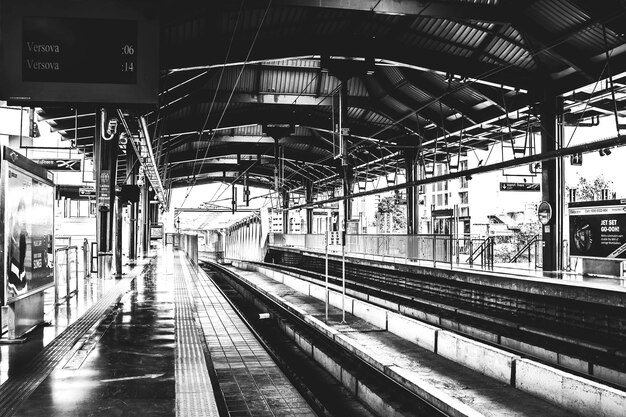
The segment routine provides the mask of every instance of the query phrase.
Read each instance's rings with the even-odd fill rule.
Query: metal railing
[[[346,235],[346,253],[396,258],[437,263],[468,265],[472,267],[492,268],[496,265],[506,267],[512,262],[522,263],[527,258],[528,262],[524,267],[541,269],[542,261],[541,239],[539,235],[527,242],[519,236],[512,235],[494,236],[461,235],[457,237],[439,234],[399,235],[379,234]],[[326,236],[322,234],[279,234],[269,235],[269,245],[277,246],[305,248],[324,252],[326,248]],[[342,252],[339,232],[330,232],[329,240],[329,252],[334,253]]]
[[[470,255],[467,262],[472,267],[477,260],[480,260],[480,265],[484,267],[492,267],[494,262],[494,237],[488,237],[482,240],[479,240],[477,245],[474,245],[474,241],[477,239],[470,239]]]
[[[452,264],[453,260],[453,240],[450,235],[434,234],[408,235],[395,235],[382,234],[378,235],[346,235],[346,253],[399,258],[413,260],[430,261],[436,264],[438,262]],[[304,247],[315,250],[325,250],[326,246],[325,234],[309,235],[271,234],[270,239],[270,244],[276,246]],[[341,252],[341,244],[335,245],[329,244],[329,252]]]
[[[78,263],[78,246],[67,246],[55,249],[55,263],[54,267],[55,279],[55,304],[59,304],[61,300],[67,301],[73,295],[78,293],[78,288],[79,284],[78,273],[79,268]],[[73,272],[74,272],[72,280],[72,264],[74,267]],[[64,292],[66,295],[61,296]]]
[[[538,265],[538,244],[540,241],[539,236],[533,236],[528,242],[521,247],[518,251],[509,261],[509,263],[516,263],[527,251],[527,257],[529,265],[532,261],[534,256],[534,263],[536,268]]]

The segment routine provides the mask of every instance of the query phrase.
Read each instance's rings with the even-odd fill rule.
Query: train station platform
[[[49,312],[50,325],[33,330],[22,343],[0,345],[0,416],[136,416],[315,416],[328,409],[316,403],[314,388],[306,389],[285,364],[249,324],[241,308],[226,291],[222,281],[229,281],[233,290],[250,302],[261,326],[273,326],[326,375],[317,384],[349,396],[361,406],[346,413],[325,413],[329,415],[352,415],[553,416],[580,415],[621,416],[626,405],[626,392],[621,385],[608,383],[465,336],[460,333],[419,320],[375,303],[376,298],[360,299],[353,288],[344,296],[338,283],[330,283],[327,297],[323,285],[292,272],[274,270],[270,265],[234,261],[230,266],[202,262],[197,266],[182,252],[168,246],[155,252],[118,279],[85,278],[77,295]],[[298,379],[311,378],[307,371],[295,367]]]
[[[2,379],[0,387],[0,416],[140,416],[214,416],[221,415],[244,416],[315,415],[307,403],[246,328],[226,300],[201,270],[191,265],[184,254],[165,249],[132,269],[120,279],[98,280],[94,278],[85,280],[85,286],[99,286],[97,291],[88,293],[80,288],[77,298],[93,297],[89,306],[67,310],[65,306],[59,306],[49,316],[51,325],[34,329],[22,343],[1,346],[0,365]]]

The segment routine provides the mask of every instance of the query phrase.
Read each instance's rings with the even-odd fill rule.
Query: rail
[[[78,274],[78,246],[65,246],[55,249],[55,263],[54,267],[55,281],[55,304],[59,304],[61,300],[68,301],[73,294],[78,294],[79,281]],[[74,264],[74,278],[72,281],[72,264]],[[74,254],[73,259],[70,253]],[[61,296],[64,291],[65,295]]]

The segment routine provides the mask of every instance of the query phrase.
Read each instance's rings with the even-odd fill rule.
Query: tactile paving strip
[[[27,364],[18,375],[13,376],[0,386],[0,417],[8,417],[13,415],[21,403],[28,398],[87,331],[96,326],[99,321],[106,317],[111,309],[120,299],[125,292],[129,290],[129,284],[136,276],[132,275],[119,280],[116,285],[81,317],[61,333]]]
[[[193,274],[197,290],[194,294],[194,299],[208,346],[211,358],[229,415],[234,416],[316,416],[306,401],[294,387],[257,340],[210,279],[203,271],[199,270],[197,274]]]
[[[195,315],[185,278],[191,283],[190,271],[187,266],[187,261],[181,252],[175,270],[175,297],[176,305],[175,309],[176,343],[175,378],[176,402],[176,415],[182,417],[192,417],[196,416],[203,417],[220,416],[215,399],[202,346],[202,342],[198,335],[196,327]]]

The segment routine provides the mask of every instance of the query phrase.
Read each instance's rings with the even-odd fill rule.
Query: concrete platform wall
[[[605,417],[613,417],[622,416],[626,406],[626,392],[554,368],[519,356],[497,348],[436,327],[354,298],[346,296],[344,302],[348,312],[452,361],[521,390],[543,398],[559,406],[581,415],[595,415]],[[269,268],[237,263],[233,265],[255,270],[267,276],[272,277],[299,292],[324,300],[325,296],[325,288],[295,276],[291,276],[273,271]],[[335,332],[317,319],[310,317],[306,320],[317,329],[326,329],[327,335],[359,355],[358,347],[351,346],[351,342]],[[341,309],[342,301],[341,288],[331,285],[329,299],[331,305]],[[370,363],[382,372],[390,372],[385,364]],[[330,373],[339,373],[334,365],[326,363]],[[310,354],[314,355],[313,348],[304,345]],[[292,311],[298,310],[297,306],[289,306]],[[394,374],[394,378],[402,378],[398,375]],[[307,316],[301,310],[300,315]]]

